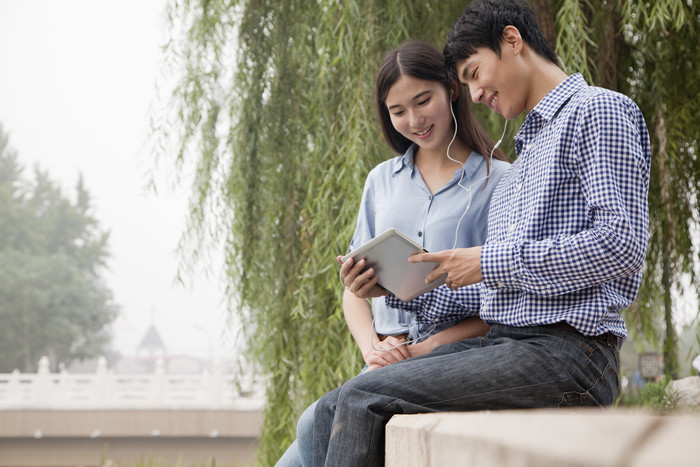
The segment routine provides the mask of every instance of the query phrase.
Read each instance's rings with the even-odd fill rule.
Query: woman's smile
[[[424,130],[415,132],[414,133],[418,138],[423,139],[427,139],[432,133],[432,131],[434,127],[434,125],[430,125],[429,127]]]

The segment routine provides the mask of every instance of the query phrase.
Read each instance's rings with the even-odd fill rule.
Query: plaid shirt
[[[416,313],[420,322],[442,322],[478,315],[489,324],[498,323],[517,327],[550,324],[565,320],[584,335],[593,336],[611,332],[624,340],[628,333],[619,311],[633,303],[639,287],[648,239],[648,189],[650,158],[649,136],[642,114],[634,102],[625,96],[608,90],[588,86],[579,74],[569,77],[554,89],[530,112],[515,138],[518,158],[494,191],[489,214],[487,240],[481,251],[481,268],[483,282],[455,290],[442,286],[406,304],[392,296],[386,298],[388,305]]]

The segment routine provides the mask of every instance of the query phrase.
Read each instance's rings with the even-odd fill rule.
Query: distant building
[[[159,356],[166,356],[166,348],[159,333],[154,325],[150,325],[146,333],[137,348],[137,355],[141,356],[145,354],[150,357]]]
[[[152,324],[147,330],[137,348],[134,356],[122,355],[114,365],[114,372],[122,374],[146,374],[155,373],[157,362],[160,361],[163,366],[162,371],[168,374],[198,374],[205,370],[206,366],[205,362],[198,358],[190,356],[180,355],[172,355],[168,353],[165,345],[156,327]]]

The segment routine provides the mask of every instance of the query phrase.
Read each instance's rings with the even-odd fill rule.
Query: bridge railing
[[[0,410],[15,409],[214,409],[259,410],[264,404],[263,382],[252,375],[223,374],[216,364],[211,372],[205,371],[200,374],[166,374],[162,360],[156,361],[155,371],[150,374],[121,374],[108,371],[106,359],[100,358],[95,374],[50,373],[48,358],[42,357],[36,374],[24,374],[17,371],[9,374],[0,374]]]

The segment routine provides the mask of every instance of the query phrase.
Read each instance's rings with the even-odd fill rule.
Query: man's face
[[[501,115],[508,120],[515,118],[524,110],[527,99],[527,77],[520,65],[519,56],[515,54],[507,47],[503,47],[500,58],[491,50],[487,48],[478,48],[475,54],[458,63],[456,68],[459,81],[468,87],[474,103],[485,105]]]

